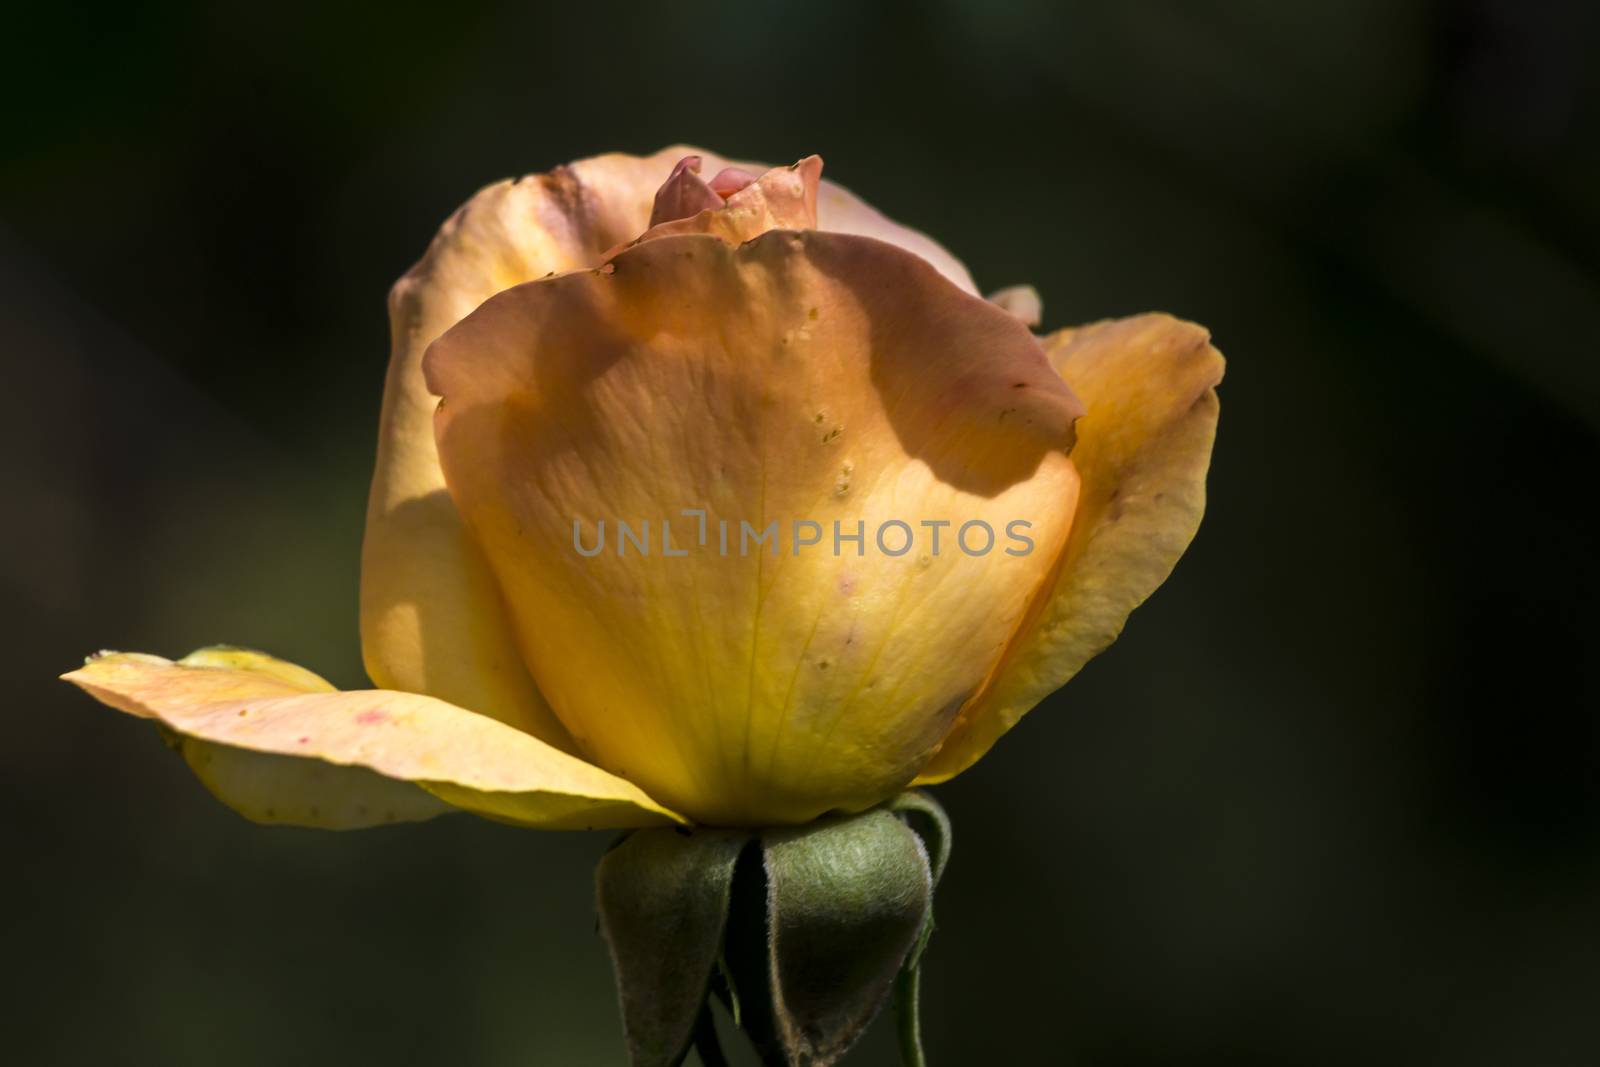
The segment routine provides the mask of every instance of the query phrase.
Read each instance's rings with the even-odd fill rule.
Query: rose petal
[[[366,769],[247,750],[170,733],[169,740],[208,790],[230,808],[256,822],[333,829],[359,829],[388,823],[425,820],[454,810],[418,786],[388,778]],[[260,675],[264,694],[277,694],[279,682],[295,692],[333,692],[334,687],[316,674],[294,664],[251,650],[226,646],[215,646],[198,650],[179,661],[180,666],[221,668]]]
[[[740,244],[772,229],[813,229],[817,227],[818,185],[823,165],[820,157],[812,155],[788,167],[771,169],[731,194],[725,203],[707,188],[707,193],[716,199],[715,204],[692,215],[654,224],[632,244],[678,234],[699,233],[710,234],[731,244]],[[606,255],[607,261],[622,250],[623,246]]]
[[[1058,575],[983,693],[963,710],[942,748],[917,781],[930,784],[950,778],[975,762],[1036,703],[1068,681],[1087,661],[1114,641],[1130,613],[1164,581],[1194,536],[1205,507],[1205,482],[1218,416],[1217,386],[1225,366],[1204,328],[1163,315],[1151,314],[1061,331],[1046,340],[1052,363],[1087,405],[1073,459],[1082,480],[1077,513]]]
[[[177,663],[137,653],[106,653],[63,677],[111,707],[155,721],[179,736],[190,764],[221,800],[256,819],[319,826],[356,826],[427,817],[448,810],[427,794],[457,807],[497,819],[547,829],[631,827],[669,823],[675,818],[634,786],[507,725],[426,696],[390,691],[337,691],[307,688],[308,671],[252,653],[221,658],[204,651]]]
[[[927,760],[956,710],[990,670],[1065,538],[1077,480],[1066,455],[1079,406],[1025,327],[996,307],[956,290],[926,262],[884,242],[835,234],[773,231],[737,249],[707,236],[672,236],[637,244],[604,269],[563,275],[501,293],[435,343],[424,362],[430,385],[442,395],[438,439],[451,490],[494,567],[541,688],[573,735],[601,764],[700,821],[730,825],[806,821],[831,808],[862,809],[899,790]],[[653,553],[581,557],[574,548],[575,518],[591,543],[598,520],[652,523]],[[1004,547],[1010,520],[1032,521],[1033,553],[967,555],[954,548],[957,525],[985,519]],[[865,525],[867,560],[846,545],[793,553],[793,520]],[[718,555],[718,520],[759,531],[778,520],[782,552]],[[882,521],[907,521],[918,547],[894,558],[870,543]],[[706,547],[681,508],[705,508],[709,525]],[[949,520],[937,558],[921,520]],[[689,556],[663,558],[661,520],[670,519],[674,545]],[[897,551],[904,538],[891,527],[886,546]]]
[[[826,231],[872,237],[898,246],[926,260],[948,279],[966,292],[976,294],[978,290],[969,272],[959,260],[934,240],[921,232],[894,222],[843,186],[825,179],[820,183],[817,212],[819,228]]]
[[[500,719],[570,752],[573,744],[544,702],[520,660],[493,577],[465,530],[444,486],[433,435],[433,414],[437,401],[424,385],[419,362],[427,344],[497,291],[547,274],[596,264],[604,250],[638,235],[649,221],[653,197],[677,160],[696,155],[717,169],[727,161],[699,150],[677,145],[647,157],[612,154],[584,160],[544,175],[497,183],[480,192],[447,221],[421,261],[398,282],[389,296],[393,349],[386,386],[363,551],[361,613],[363,649],[368,673],[379,687],[428,694]]]
[[[494,579],[464,527],[444,485],[433,434],[434,396],[426,389],[419,367],[426,346],[495,292],[551,273],[595,265],[606,250],[636,237],[647,227],[655,194],[676,163],[693,154],[719,178],[733,164],[712,153],[680,144],[645,157],[611,154],[587,159],[544,175],[497,183],[481,191],[446,222],[423,259],[398,282],[389,296],[393,344],[380,423],[378,457],[370,494],[362,563],[361,630],[366,671],[380,687],[423,693],[493,716],[570,752],[574,744],[553,715],[521,662]],[[961,264],[927,237],[895,224],[837,185],[824,181],[819,190],[818,223],[825,229],[874,235],[922,255],[967,291],[976,291]],[[761,172],[762,164],[743,163],[738,169]]]
[[[1000,307],[1031,328],[1036,328],[1042,323],[1042,301],[1036,289],[1030,285],[1018,285],[1005,288],[990,294],[986,299]]]
[[[691,217],[703,211],[721,209],[724,200],[712,186],[699,177],[703,158],[697,154],[680,159],[655,195],[648,225],[652,227],[668,222]]]
[[[715,175],[708,183],[710,188],[725,200],[747,187],[758,179],[759,175],[737,167],[726,167]]]

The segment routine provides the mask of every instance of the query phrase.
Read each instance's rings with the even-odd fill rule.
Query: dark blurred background
[[[966,776],[938,790],[959,828],[926,977],[927,1041],[936,1065],[1590,1065],[1600,1062],[1600,825],[1596,595],[1600,580],[1600,89],[1596,5],[1493,0],[1270,0],[498,5],[461,1],[356,14],[279,5],[35,5],[10,13],[0,191],[0,350],[10,402],[0,423],[6,732],[0,751],[0,921],[11,978],[0,1017],[14,1064],[619,1064],[625,1058],[589,881],[602,835],[532,835],[465,817],[348,835],[254,827],[213,802],[151,731],[53,680],[99,646],[174,654],[220,640],[264,648],[358,687],[357,560],[387,342],[383,295],[453,208],[483,183],[609,149],[649,151],[681,138],[735,156],[785,161],[820,151],[832,176],[962,255],[985,289],[1030,280],[1044,293],[1047,327],[1160,308],[1206,323],[1230,361],[1206,525],[1181,567],[1113,647]],[[891,1064],[891,1034],[880,1024],[848,1063]]]

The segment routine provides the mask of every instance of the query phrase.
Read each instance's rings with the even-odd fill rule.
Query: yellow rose
[[[610,154],[482,190],[454,215],[389,297],[393,339],[363,556],[361,630],[372,690],[339,692],[308,671],[244,649],[207,649],[175,662],[140,654],[105,653],[66,677],[111,706],[158,721],[216,796],[254,820],[341,828],[428,817],[455,808],[537,828],[632,827],[675,821],[765,827],[872,807],[916,783],[938,783],[966,769],[1031,708],[1116,638],[1127,616],[1168,574],[1200,523],[1223,362],[1200,327],[1156,314],[1033,336],[1038,298],[1024,288],[982,300],[963,266],[929,238],[897,225],[821,175],[817,157],[770,171],[679,146],[647,157]]]

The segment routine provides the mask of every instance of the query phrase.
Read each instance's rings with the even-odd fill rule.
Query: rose
[[[455,807],[535,827],[628,827],[675,821],[758,826],[806,822],[828,811],[863,811],[915,783],[941,782],[970,766],[1021,716],[1115,638],[1129,612],[1164,580],[1200,522],[1223,363],[1201,328],[1156,314],[1034,336],[1038,299],[1023,288],[981,300],[963,266],[930,239],[892,223],[839,186],[820,181],[820,159],[762,172],[679,147],[648,157],[606,155],[482,191],[457,212],[390,296],[393,344],[363,558],[362,641],[375,690],[338,692],[311,672],[255,652],[215,647],[174,662],[143,654],[103,654],[66,677],[113,707],[158,721],[217,797],[256,820],[345,828],[431,816]],[[674,537],[723,521],[805,520],[837,529],[945,531],[945,551],[886,552],[872,536],[823,552],[573,553],[572,525],[685,517]],[[1033,551],[967,553],[950,545],[957,529],[976,522],[1001,531],[1021,521]]]
[[[429,817],[455,808],[540,828],[682,826],[626,834],[596,871],[596,911],[613,959],[631,1060],[640,1067],[680,1063],[692,1042],[708,1062],[721,1062],[708,992],[724,998],[768,1063],[835,1063],[895,990],[902,1062],[922,1063],[915,993],[938,879],[950,852],[950,823],[930,796],[901,790],[954,776],[1116,636],[1129,612],[1163,580],[1198,528],[1223,363],[1200,328],[1156,314],[1034,337],[1040,302],[1027,286],[979,298],[965,269],[940,247],[821,180],[816,156],[778,170],[733,166],[678,148],[647,158],[609,155],[482,191],[447,222],[423,259],[391,292],[393,345],[363,557],[362,640],[375,690],[340,692],[303,668],[248,650],[215,646],[181,659],[105,652],[66,677],[113,707],[154,719],[218,798],[257,820],[343,828]]]

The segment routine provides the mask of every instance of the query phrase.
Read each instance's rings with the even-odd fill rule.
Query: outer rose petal
[[[1036,289],[1030,285],[1017,285],[1002,289],[988,295],[987,299],[1003,309],[1031,328],[1037,328],[1042,321],[1042,301]]]
[[[176,748],[205,787],[228,807],[259,823],[296,825],[327,829],[357,829],[394,822],[421,821],[454,810],[421,788],[359,767],[342,767],[320,761],[270,754],[210,742],[169,732],[169,742]],[[334,687],[316,674],[294,664],[251,650],[225,646],[200,649],[178,661],[184,667],[218,667],[262,676],[262,692],[278,692],[269,682],[280,682],[297,692],[333,692]]]
[[[818,199],[818,227],[826,231],[872,237],[894,244],[926,260],[948,279],[966,292],[976,294],[978,290],[969,272],[959,260],[931,238],[920,232],[895,222],[882,214],[844,187],[825,179],[820,184]]]
[[[448,220],[422,260],[397,283],[390,295],[392,350],[381,417],[378,454],[370,496],[362,562],[361,629],[366,670],[379,687],[424,693],[491,715],[570,752],[575,748],[521,663],[495,581],[445,490],[433,434],[434,396],[427,391],[419,368],[426,345],[497,291],[544,275],[597,264],[606,250],[642,234],[650,220],[654,196],[677,162],[690,155],[701,156],[704,173],[719,175],[731,162],[701,149],[675,145],[646,157],[608,153],[545,174],[497,183],[482,190]],[[887,219],[840,186],[823,181],[818,208],[821,228],[877,236],[922,255],[963,288],[976,292],[963,266],[933,241]],[[745,169],[761,173],[763,164],[743,163]]]
[[[901,789],[929,758],[956,710],[988,674],[1055,558],[1070,522],[1077,478],[1065,454],[1079,406],[1025,327],[1001,310],[952,287],[925,261],[879,241],[834,234],[772,231],[736,249],[710,236],[670,236],[638,244],[603,269],[560,276],[499,294],[433,345],[424,367],[441,396],[438,439],[451,490],[495,568],[540,687],[587,753],[698,821],[719,824],[801,823],[831,809],[864,809]],[[793,519],[866,530],[868,559],[824,547],[793,553]],[[973,518],[990,522],[1001,546],[977,557],[956,550],[956,527]],[[651,522],[652,554],[616,554],[616,521]],[[919,542],[896,558],[872,542],[886,519],[907,521]],[[574,519],[591,543],[600,519],[612,528],[612,547],[590,559],[575,551]],[[759,532],[776,520],[782,545],[739,552],[742,520]],[[1031,520],[1034,553],[1006,555],[1006,524]],[[663,558],[661,519],[671,519],[673,544],[689,556]],[[949,520],[935,557],[922,520]],[[681,508],[705,508],[709,536],[702,540]],[[718,554],[718,520],[729,521],[734,543],[727,558]]]
[[[491,295],[519,283],[598,262],[604,251],[644,231],[658,187],[682,157],[699,154],[713,172],[727,162],[701,150],[676,146],[646,157],[611,154],[584,160],[542,175],[498,183],[482,190],[445,223],[422,260],[393,287],[389,302],[393,345],[381,417],[378,455],[369,502],[362,566],[361,625],[366,671],[380,687],[429,694],[502,720],[570,752],[573,745],[531,681],[519,657],[493,577],[465,530],[446,490],[434,442],[433,414],[437,401],[423,383],[419,362],[428,344]]]
[[[257,820],[327,827],[350,827],[429,817],[449,809],[441,801],[485,816],[539,828],[629,827],[669,823],[676,818],[631,784],[499,722],[426,696],[389,691],[333,691],[309,672],[256,653],[202,651],[177,663],[144,654],[107,653],[63,677],[111,707],[156,721],[178,736],[191,766],[220,799]]]
[[[1078,511],[1052,592],[1040,602],[984,691],[961,713],[943,746],[918,779],[921,784],[946,780],[974,763],[1035,704],[1068,681],[1087,661],[1114,641],[1130,613],[1164,581],[1197,531],[1205,504],[1205,482],[1218,418],[1217,386],[1225,364],[1203,328],[1165,315],[1151,314],[1060,331],[1045,340],[1052,363],[1087,405],[1073,459],[1082,480]]]

